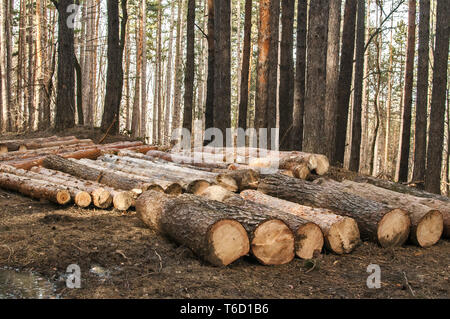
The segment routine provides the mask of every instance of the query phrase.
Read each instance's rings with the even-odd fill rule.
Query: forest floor
[[[37,274],[54,284],[56,294],[62,298],[286,298],[294,299],[301,298],[450,298],[450,241],[442,240],[435,246],[425,249],[409,245],[390,249],[383,249],[372,243],[364,242],[350,254],[342,256],[324,254],[312,261],[295,260],[287,265],[272,267],[262,266],[250,257],[244,258],[225,268],[213,267],[197,259],[189,249],[171,242],[143,224],[136,216],[135,212],[122,212],[72,207],[63,208],[43,201],[35,201],[15,193],[0,190],[0,269],[6,267]],[[78,264],[81,270],[81,289],[72,289],[65,287],[66,269],[70,264]],[[369,289],[366,284],[369,274],[366,269],[372,263],[381,267],[381,289]],[[80,138],[92,138],[96,143],[103,135],[96,130],[73,129],[63,135],[75,135]],[[108,137],[107,142],[129,139],[125,137]],[[25,137],[48,136],[52,133],[42,133]]]

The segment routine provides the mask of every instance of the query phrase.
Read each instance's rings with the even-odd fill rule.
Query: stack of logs
[[[124,142],[96,146],[91,140],[79,140],[74,137],[61,138],[52,137],[48,140],[8,141],[0,143],[8,152],[0,156],[0,187],[16,191],[33,198],[44,199],[63,205],[72,201],[81,208],[93,206],[104,209],[112,206],[124,212],[135,206],[138,217],[146,224],[175,241],[188,247],[201,258],[214,265],[227,265],[248,253],[264,265],[288,264],[295,256],[305,259],[315,258],[324,248],[336,254],[350,254],[362,240],[373,241],[384,247],[401,246],[407,241],[421,247],[428,247],[437,243],[442,236],[450,236],[450,203],[448,198],[368,177],[361,177],[355,181],[337,182],[326,177],[329,167],[328,159],[322,155],[294,152],[278,152],[248,148],[215,148],[207,147],[186,152],[174,151],[167,153],[138,142]],[[265,168],[276,167],[276,172],[268,174]],[[314,182],[308,180],[314,175]]]

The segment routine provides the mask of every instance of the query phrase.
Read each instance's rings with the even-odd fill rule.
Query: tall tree
[[[250,58],[251,54],[251,40],[252,18],[252,0],[246,0],[245,5],[244,37],[243,52],[242,60],[241,77],[241,82],[239,110],[239,127],[245,130],[247,129],[247,115],[248,111],[249,89]]]
[[[307,152],[318,153],[322,154],[326,153],[326,145],[324,116],[325,110],[326,72],[327,44],[329,4],[329,0],[317,0],[310,3],[308,28],[307,45],[308,49],[307,56],[307,67],[305,107],[304,108],[304,140],[303,149]]]
[[[415,129],[414,163],[412,180],[420,185],[423,186],[426,160],[426,145],[427,123],[428,96],[429,60],[430,17],[430,0],[421,0],[419,3],[419,16],[419,36],[418,59],[417,84],[416,112]]]
[[[195,38],[195,6],[196,8],[195,0],[188,0],[187,27],[186,46],[186,57],[185,80],[184,105],[183,128],[188,129],[192,133],[193,104],[194,90],[194,58],[195,50],[194,46]]]
[[[67,7],[74,4],[74,0],[53,0],[54,3],[58,11],[58,68],[56,105],[55,124],[56,130],[61,131],[65,129],[73,127],[75,124],[75,106],[74,85],[75,81],[74,66],[74,29],[69,27],[68,22],[71,14]]]
[[[214,125],[214,85],[215,71],[214,73],[215,61],[214,56],[215,52],[214,19],[214,10],[215,0],[208,0],[208,64],[207,87],[206,99],[205,112],[205,129],[212,128]]]
[[[184,18],[183,9],[185,4],[185,0],[178,0],[177,23],[176,49],[175,54],[175,67],[174,65],[175,73],[175,83],[173,104],[172,111],[172,129],[178,129],[182,123],[181,122],[181,107],[180,103],[181,97],[181,91],[183,72],[181,65],[182,53],[182,39],[184,23]]]
[[[361,136],[362,132],[361,115],[362,111],[363,89],[364,65],[365,52],[364,48],[365,44],[365,0],[358,0],[357,26],[356,43],[356,62],[355,67],[354,90],[353,107],[352,128],[351,149],[349,165],[349,169],[358,173],[360,164]]]
[[[333,163],[335,139],[336,120],[337,112],[338,93],[339,75],[340,38],[341,24],[341,14],[342,0],[330,0],[330,5],[328,27],[328,38],[327,61],[326,86],[325,109],[325,114],[326,130],[325,134],[327,139],[327,152],[325,153]]]
[[[416,16],[416,0],[409,0],[408,21],[408,35],[405,71],[404,86],[404,93],[401,134],[401,141],[399,150],[398,171],[398,182],[406,182],[408,178],[409,166],[410,142],[411,129],[412,97],[414,73],[415,40],[416,22],[415,24]]]
[[[144,33],[144,29],[142,25],[142,17],[141,19],[142,11],[142,4],[138,9],[137,19],[136,36],[136,70],[134,92],[133,106],[131,126],[132,137],[138,137],[141,131],[140,127],[141,123],[141,113],[140,106],[141,97],[140,93],[141,89],[141,73],[142,69],[143,57],[143,47]]]
[[[307,0],[298,0],[297,15],[297,27],[296,60],[296,70],[294,84],[294,99],[293,122],[293,126],[291,134],[291,149],[302,150],[303,146],[303,122],[304,112],[305,90],[306,59],[306,48],[307,26]]]
[[[277,90],[278,56],[279,24],[280,0],[260,0],[260,13],[258,47],[257,81],[256,90],[255,115],[255,127],[257,130],[261,128],[267,128],[269,141],[270,139],[270,130],[276,126],[276,112]],[[270,147],[269,142],[266,146]]]
[[[146,34],[147,26],[146,28],[147,10],[147,0],[142,0],[141,3],[142,13],[141,18],[142,38],[142,65],[140,81],[141,81],[140,86],[140,104],[141,114],[140,121],[141,119],[140,130],[140,136],[145,138],[147,134],[147,44],[146,46],[147,40]]]
[[[355,24],[357,8],[357,0],[346,0],[345,5],[342,44],[342,48],[340,64],[337,111],[336,122],[336,128],[335,153],[333,157],[335,163],[343,164],[344,160],[348,122],[349,107],[349,103],[351,92],[351,87],[353,67],[353,62],[355,39]]]
[[[231,34],[231,3],[227,0],[216,0],[214,6],[214,33],[215,37],[214,72],[214,110],[213,114],[214,122],[214,127],[222,131],[224,138],[226,133],[226,129],[231,127],[231,44],[230,40]]]
[[[6,26],[8,11],[7,1],[3,1],[3,2],[0,6],[0,76],[0,91],[1,95],[0,106],[0,131],[4,132],[9,129],[8,124],[9,99],[8,98],[9,91],[7,87],[8,86],[7,79],[9,70],[7,70],[7,47]]]
[[[283,0],[281,9],[282,15],[281,19],[282,27],[282,32],[280,56],[279,110],[280,124],[280,130],[279,134],[280,138],[280,150],[289,150],[290,144],[289,134],[292,127],[293,117],[294,89],[294,77],[293,54],[293,30],[295,6],[295,0]]]
[[[436,30],[434,54],[433,81],[433,88],[431,100],[431,107],[429,136],[427,154],[427,160],[425,178],[425,190],[435,193],[440,193],[440,184],[444,135],[445,105],[446,98],[447,76],[449,48],[450,20],[450,2],[447,0],[437,0],[436,19]]]
[[[122,20],[120,26],[119,17],[119,5],[118,1],[112,0],[107,0],[108,22],[108,50],[107,54],[108,58],[107,79],[105,100],[101,126],[102,131],[106,132],[108,129],[113,134],[119,134],[119,115],[123,84],[123,69],[122,64],[125,39],[126,25],[128,17],[127,12],[127,0],[121,0],[122,10]],[[119,25],[121,30],[119,31]]]

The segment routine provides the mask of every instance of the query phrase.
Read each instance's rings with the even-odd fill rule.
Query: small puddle
[[[9,269],[0,269],[0,299],[56,299],[60,297],[55,292],[55,288],[48,280],[30,272],[20,272]]]

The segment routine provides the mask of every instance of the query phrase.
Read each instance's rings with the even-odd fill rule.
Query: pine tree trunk
[[[181,40],[183,36],[184,24],[184,18],[183,10],[185,2],[184,0],[178,0],[177,25],[176,51],[175,56],[175,83],[173,104],[172,115],[172,130],[178,129],[182,125],[181,120],[181,106],[180,102],[183,71],[181,65],[181,61],[183,49],[182,44],[185,42]]]
[[[192,128],[194,88],[194,57],[195,51],[194,47],[195,41],[195,0],[188,0],[187,32],[186,41],[186,58],[185,81],[184,106],[183,127],[189,131],[192,135]]]
[[[244,39],[242,61],[240,91],[239,114],[239,121],[238,127],[247,130],[248,101],[249,103],[249,81],[251,69],[250,68],[251,42],[252,16],[252,0],[246,0],[245,5]]]
[[[147,48],[147,41],[146,32],[147,28],[146,21],[147,17],[146,10],[147,10],[146,1],[142,1],[141,4],[142,7],[141,24],[140,26],[141,30],[140,32],[142,37],[142,60],[141,65],[142,69],[140,70],[141,74],[140,79],[140,107],[141,111],[140,122],[140,136],[145,138],[147,135],[147,82],[147,54],[146,56]]]

